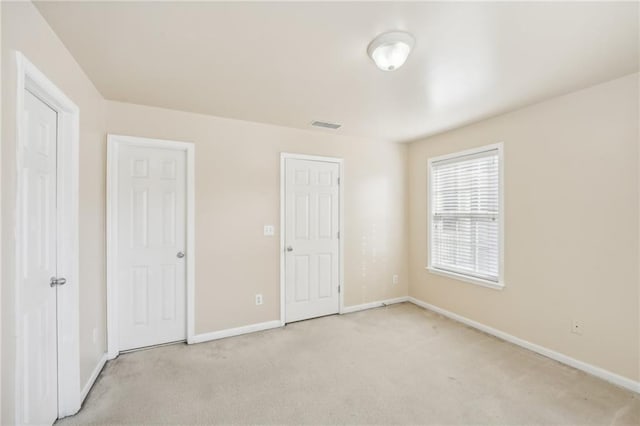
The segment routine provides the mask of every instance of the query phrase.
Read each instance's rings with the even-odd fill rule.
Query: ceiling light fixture
[[[369,55],[375,63],[378,68],[384,71],[392,71],[401,67],[407,59],[415,43],[414,37],[410,34],[406,32],[396,31],[379,34],[368,46],[367,51]]]

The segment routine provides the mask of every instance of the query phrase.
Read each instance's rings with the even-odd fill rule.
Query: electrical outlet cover
[[[272,225],[264,225],[264,236],[274,236],[275,232],[275,227]]]

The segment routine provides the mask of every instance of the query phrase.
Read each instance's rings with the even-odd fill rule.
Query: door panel
[[[292,251],[285,251],[285,321],[289,322],[337,313],[339,309],[339,210],[339,164],[330,162],[290,159],[285,159],[285,246],[290,247]]]
[[[119,339],[120,351],[186,339],[186,258],[178,258],[176,253],[184,251],[186,239],[186,156],[184,151],[128,145],[122,144],[119,149],[118,192],[118,259]]]
[[[30,92],[25,91],[25,118],[24,127],[26,142],[22,155],[22,163],[23,185],[21,189],[23,224],[21,239],[22,247],[22,277],[20,293],[21,331],[18,344],[18,361],[22,366],[23,378],[18,385],[22,394],[21,420],[26,424],[51,424],[57,419],[57,332],[56,287],[50,287],[50,278],[56,276],[56,199],[57,113]]]

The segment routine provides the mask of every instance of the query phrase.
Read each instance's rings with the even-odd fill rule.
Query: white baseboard
[[[244,326],[207,333],[198,334],[193,336],[188,342],[190,344],[194,344],[230,337],[281,327],[285,325],[279,320],[270,321]],[[397,298],[357,305],[343,308],[342,313],[350,313],[397,303],[407,302],[410,299],[406,296]]]
[[[371,302],[363,304],[345,307],[343,307],[341,314],[344,314],[356,312],[369,309],[376,308],[392,304],[400,303],[409,301],[409,296],[404,296],[402,297],[395,298],[379,301]]]
[[[542,346],[538,345],[483,324],[436,306],[411,297],[409,297],[409,301],[414,304],[489,334],[547,357],[580,370],[614,384],[640,394],[640,382],[625,377],[604,369],[573,358]]]
[[[260,331],[281,327],[282,325],[281,320],[272,320],[274,321],[263,322],[235,328],[194,335],[188,343],[190,344],[199,343],[245,334]]]
[[[89,379],[82,390],[81,395],[81,404],[83,403],[98,377],[100,373],[104,367],[108,358],[107,353],[105,353],[101,357],[93,371]]]

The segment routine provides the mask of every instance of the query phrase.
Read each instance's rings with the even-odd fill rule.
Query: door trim
[[[58,418],[75,414],[81,407],[80,375],[79,324],[79,248],[78,211],[79,189],[79,108],[20,52],[16,52],[17,73],[16,120],[16,235],[20,235],[24,224],[24,215],[21,191],[25,184],[25,178],[22,172],[22,155],[26,142],[23,126],[24,116],[24,91],[28,90],[57,112],[57,168],[56,172],[57,210],[57,265],[58,274],[66,278],[68,283],[58,288],[56,307],[57,326],[58,402]],[[20,238],[16,238],[15,315],[15,334],[18,339],[21,335],[21,287],[17,271],[21,270],[23,259],[23,245]],[[16,347],[15,418],[17,423],[22,423],[22,401],[18,387],[22,381],[24,373],[18,346]]]
[[[187,142],[108,134],[107,139],[107,232],[106,236],[107,244],[107,335],[108,359],[115,359],[119,354],[119,339],[117,277],[118,246],[117,241],[118,217],[117,213],[118,203],[118,188],[117,179],[119,147],[124,145],[178,150],[186,153],[186,247],[186,305],[187,343],[194,344],[195,326],[194,322],[195,314],[194,292],[195,288],[195,169],[195,147],[193,143]]]
[[[344,310],[344,295],[345,291],[344,274],[344,184],[345,180],[344,173],[344,161],[342,158],[302,154],[282,152],[280,156],[280,322],[283,327],[286,322],[286,307],[285,252],[285,199],[286,191],[285,164],[287,159],[292,159],[327,162],[338,164],[340,173],[339,194],[339,257],[339,283],[340,287],[339,304],[339,309],[338,313],[342,314]]]

